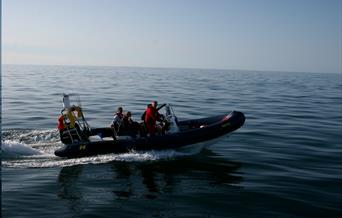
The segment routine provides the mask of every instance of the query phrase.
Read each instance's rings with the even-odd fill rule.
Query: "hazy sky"
[[[294,71],[342,73],[342,0],[209,0],[2,0],[2,59],[4,64],[92,65],[160,67],[177,67]]]

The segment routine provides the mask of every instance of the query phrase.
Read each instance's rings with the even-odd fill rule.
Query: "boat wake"
[[[198,149],[191,149],[176,151],[177,150],[149,151],[132,151],[128,153],[120,154],[110,154],[79,158],[67,159],[54,156],[54,151],[63,144],[59,141],[59,134],[57,130],[8,130],[3,132],[2,133],[2,144],[1,148],[2,162],[2,167],[17,168],[37,168],[60,167],[88,164],[101,164],[114,161],[133,162],[158,161],[161,160],[170,160],[192,155],[199,153]]]
[[[41,152],[33,148],[22,143],[9,140],[6,140],[2,142],[1,149],[2,158],[11,157],[25,156],[32,155],[37,155],[41,154]]]

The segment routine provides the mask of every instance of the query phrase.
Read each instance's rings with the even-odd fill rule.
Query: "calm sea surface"
[[[4,65],[2,74],[2,217],[243,217],[342,217],[342,74],[325,74],[183,69],[162,69],[111,67],[28,66]],[[134,152],[117,155],[106,155],[75,159],[63,159],[54,156],[53,151],[61,146],[56,128],[56,120],[62,108],[61,93],[80,93],[85,115],[92,127],[108,126],[117,107],[122,106],[133,113],[133,118],[138,119],[146,106],[151,100],[172,103],[179,119],[198,118],[236,110],[243,112],[246,117],[245,125],[230,136],[226,136],[199,152],[191,151],[184,153],[173,151]]]

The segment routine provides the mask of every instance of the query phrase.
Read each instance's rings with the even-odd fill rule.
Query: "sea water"
[[[225,70],[175,69],[109,67],[46,66],[4,65],[2,74],[2,217],[223,217],[341,217],[342,178],[342,74],[272,72]],[[54,156],[54,151],[61,146],[56,128],[57,118],[62,108],[62,93],[76,93],[80,95],[85,116],[92,128],[108,126],[117,107],[122,106],[125,111],[131,111],[135,120],[139,120],[147,104],[153,100],[163,103],[171,103],[179,120],[199,118],[228,112],[235,110],[243,112],[246,117],[245,125],[233,133],[214,141],[200,149],[177,151],[172,150],[100,155],[91,157],[65,159]]]

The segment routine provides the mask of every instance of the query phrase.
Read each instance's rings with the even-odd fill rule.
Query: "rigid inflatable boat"
[[[55,156],[70,158],[112,153],[123,153],[133,151],[159,150],[170,149],[180,149],[189,146],[196,147],[197,144],[214,139],[234,131],[241,127],[245,121],[245,117],[243,113],[236,111],[200,119],[194,119],[178,121],[174,113],[170,104],[164,104],[165,110],[165,121],[168,127],[163,134],[151,136],[140,132],[135,134],[129,131],[117,131],[113,128],[109,127],[103,128],[90,128],[83,115],[76,118],[77,128],[68,128],[61,133],[61,140],[64,146],[55,151]],[[69,99],[71,95],[64,95],[63,99],[64,105],[62,112],[70,106]],[[141,123],[142,127],[145,124]]]

